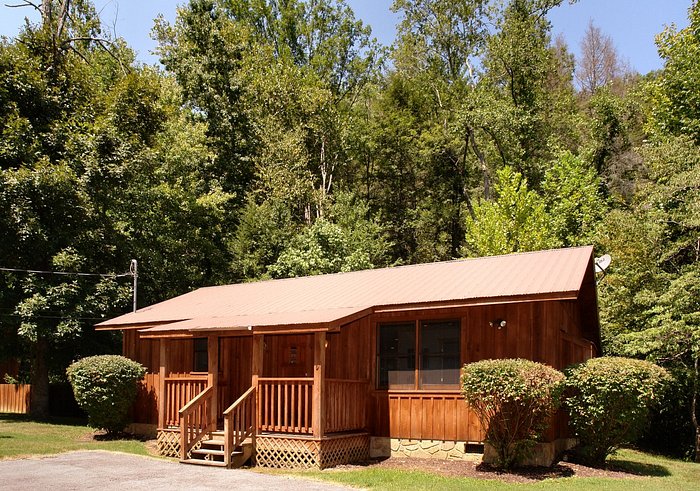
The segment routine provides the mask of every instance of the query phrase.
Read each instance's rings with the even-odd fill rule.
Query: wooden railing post
[[[251,371],[252,375],[251,386],[256,389],[256,402],[259,402],[260,395],[258,389],[258,379],[263,376],[264,354],[264,335],[260,334],[254,334],[252,341],[252,369]],[[255,430],[253,433],[253,440],[254,440],[260,425],[260,403],[255,404],[254,424]]]
[[[212,431],[216,430],[218,419],[218,383],[219,361],[219,340],[218,336],[208,336],[208,374],[207,381],[209,387],[213,387],[213,394],[209,409],[209,420],[211,425],[213,425]]]
[[[166,384],[165,379],[167,375],[167,340],[162,338],[159,341],[159,376],[158,401],[158,428],[160,429],[165,428],[166,408]]]
[[[312,419],[313,437],[320,438],[324,435],[325,429],[325,387],[324,378],[326,350],[326,332],[318,332],[314,334],[314,360],[312,410]]]

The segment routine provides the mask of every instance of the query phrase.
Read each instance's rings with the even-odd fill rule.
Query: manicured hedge
[[[88,415],[90,426],[104,429],[111,433],[122,431],[129,424],[128,413],[138,391],[138,383],[146,373],[146,369],[140,364],[122,356],[114,355],[103,355],[84,358],[71,364],[67,370],[67,376],[72,386],[76,401]]]
[[[633,441],[641,432],[647,423],[650,407],[659,398],[661,389],[671,380],[669,374],[662,368],[652,363],[640,360],[616,357],[600,357],[574,366],[566,370],[565,404],[569,412],[571,425],[580,441],[576,454],[577,459],[589,465],[603,466],[607,457],[621,445]]]
[[[486,433],[485,441],[495,448],[497,455],[496,467],[510,468],[519,464],[536,442],[548,425],[550,417],[557,408],[559,403],[560,385],[564,378],[562,373],[546,365],[523,359],[503,359],[499,360],[485,360],[465,365],[462,371],[461,382],[462,392],[467,402],[477,416]]]

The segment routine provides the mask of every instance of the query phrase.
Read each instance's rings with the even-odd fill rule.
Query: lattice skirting
[[[157,448],[158,452],[161,456],[172,457],[176,458],[180,456],[180,434],[179,430],[159,429],[157,433]]]
[[[320,440],[278,436],[258,436],[256,440],[256,464],[263,467],[292,469],[325,468],[343,464],[366,460],[369,455],[369,436],[365,434],[354,434],[345,436],[333,437]]]
[[[180,457],[180,433],[179,429],[159,429],[157,436],[157,448],[160,455],[162,456],[178,458]],[[192,450],[201,448],[201,442],[199,442],[193,446]],[[186,457],[190,458],[190,452]]]

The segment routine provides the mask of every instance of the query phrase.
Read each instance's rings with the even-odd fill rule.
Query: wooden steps
[[[208,439],[202,441],[200,447],[191,451],[189,459],[180,460],[181,463],[219,467],[226,467],[225,458],[225,448],[224,435],[223,431],[211,432]],[[231,455],[231,468],[237,468],[242,466],[251,458],[253,451],[252,443],[249,438],[240,446],[233,451]]]

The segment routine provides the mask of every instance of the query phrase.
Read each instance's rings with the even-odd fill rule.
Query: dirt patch
[[[510,483],[525,483],[567,477],[588,477],[621,478],[627,479],[639,477],[637,475],[617,470],[598,469],[567,462],[562,462],[550,468],[534,467],[518,469],[510,472],[502,472],[478,461],[447,460],[393,457],[382,460],[373,460],[360,464],[339,466],[333,469],[340,470],[354,470],[371,467],[426,472],[451,477],[464,477],[497,480]]]
[[[160,456],[157,445],[157,441],[156,439],[152,439],[145,442],[145,446],[149,454],[149,455],[156,456]]]

